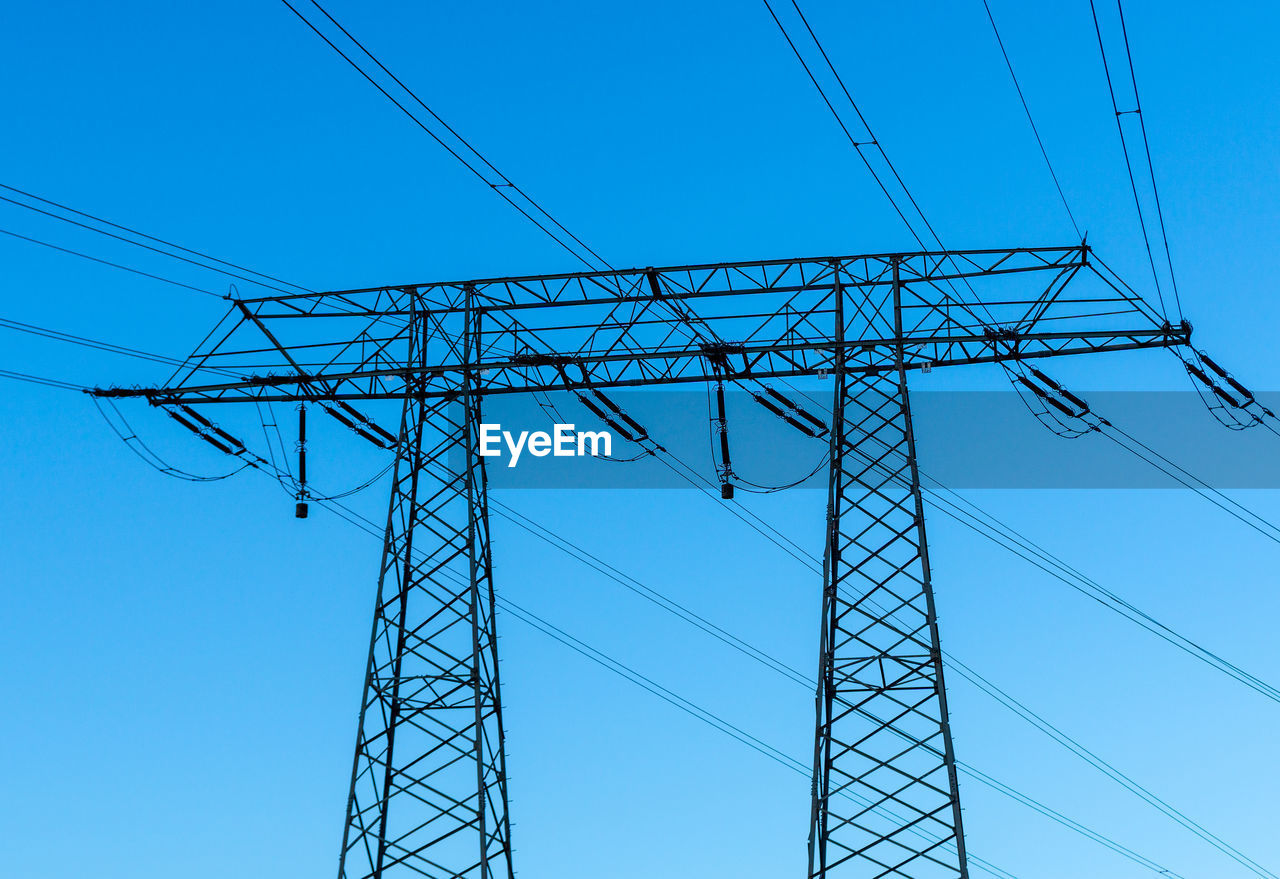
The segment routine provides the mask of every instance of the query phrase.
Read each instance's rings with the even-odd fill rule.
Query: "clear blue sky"
[[[0,396],[4,562],[0,569],[1,826],[0,873],[30,879],[329,875],[336,865],[379,543],[320,512],[300,523],[279,487],[254,475],[205,486],[175,482],[142,467],[79,395],[7,381]],[[70,3],[10,4],[0,14],[1,181],[318,289],[573,269],[571,261],[427,139],[278,3]],[[716,2],[427,4],[334,0],[330,10],[491,159],[615,265],[637,265],[910,249],[913,244],[835,128],[760,4]],[[505,622],[502,641],[517,865],[524,877],[789,876],[803,870],[809,784],[513,621]],[[937,515],[928,519],[946,648],[1258,861],[1280,871],[1274,810],[1276,705],[1218,676]],[[1201,343],[1257,389],[1277,388],[1273,254],[1280,198],[1279,9],[1272,3],[1133,2],[1125,8],[1184,307]],[[1070,244],[1072,238],[978,1],[850,4],[812,1],[805,7],[889,152],[950,247]],[[1147,491],[973,492],[974,499],[1138,605],[1268,680],[1278,681],[1276,547],[1186,493]],[[502,499],[797,666],[815,664],[819,583],[694,493],[528,491]],[[513,528],[495,524],[495,567],[503,593],[802,759],[812,744],[812,696],[750,665]],[[1031,4],[991,3],[1072,206],[1099,252],[1140,286],[1145,263],[1086,2]],[[958,680],[951,701],[959,757],[1192,878],[1249,876]],[[10,239],[0,240],[0,316],[184,356],[221,313],[215,300]],[[971,850],[1025,879],[1151,874],[972,783],[962,786]],[[157,382],[163,369],[4,331],[0,367],[89,384]],[[0,204],[0,227],[222,291],[225,282]],[[1147,352],[1059,364],[1054,374],[1083,389],[1185,388],[1173,357]],[[821,497],[801,491],[753,507],[820,552]],[[174,460],[203,471],[220,466],[156,413],[136,411],[135,425]],[[317,435],[315,481],[333,489],[359,483],[379,462],[324,457],[333,433]],[[917,387],[1002,387],[1001,372],[922,375]],[[1240,497],[1279,520],[1280,497],[1257,490]],[[377,519],[382,499],[358,502]]]

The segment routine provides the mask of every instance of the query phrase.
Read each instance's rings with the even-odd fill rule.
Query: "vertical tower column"
[[[814,767],[812,822],[809,851],[809,877],[909,877],[913,879],[968,879],[966,858],[904,363],[901,293],[895,262],[892,285],[836,285],[837,342],[860,337],[898,338],[894,359],[872,364],[863,354],[842,348],[836,365]]]
[[[401,427],[338,877],[428,876],[443,879],[512,879],[512,870],[485,473],[479,449],[480,398],[474,386],[479,377],[468,373],[446,397],[427,399],[409,389]],[[455,342],[470,352],[477,348],[479,314],[468,307],[465,327]],[[418,333],[412,361],[425,363],[425,333]]]

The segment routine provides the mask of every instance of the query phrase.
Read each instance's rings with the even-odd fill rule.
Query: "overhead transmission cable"
[[[20,240],[39,245],[103,265],[166,283],[178,287],[224,300],[229,299],[230,296],[188,284],[166,277],[96,257],[82,252],[63,247],[41,240],[26,236],[4,229],[0,229],[0,233]]]
[[[923,487],[935,508],[945,515],[1166,642],[1273,701],[1280,702],[1280,689],[1230,662],[1192,639],[1181,634],[1065,562],[1015,529],[922,471],[918,472],[928,484]],[[668,450],[660,448],[657,453],[660,462],[687,483],[700,491],[722,508],[811,571],[821,572],[821,560],[745,507],[721,504],[716,484]],[[896,453],[886,442],[876,440],[887,451]],[[880,466],[881,462],[863,454],[869,462]],[[1194,483],[1184,482],[1187,487],[1195,488]],[[881,467],[887,472],[897,473],[887,467]]]
[[[28,198],[104,225],[185,253],[190,254],[251,275],[306,292],[317,292],[298,284],[227,261],[198,250],[185,247],[172,242],[111,221],[4,183],[0,183],[1,188]],[[232,274],[233,277],[240,277],[245,280],[260,284],[252,279]],[[210,266],[203,266],[216,271],[220,270]],[[33,210],[29,205],[19,205]],[[102,230],[94,229],[92,231],[102,232]]]
[[[1034,415],[1051,430],[1061,436],[1076,438],[1091,433],[1098,433],[1128,452],[1176,481],[1270,540],[1280,543],[1280,526],[1231,497],[1093,411],[1086,402],[1040,371],[1016,362],[1004,362],[1003,367],[1016,387],[1026,386],[1044,406],[1037,410],[1024,398]]]
[[[1083,235],[1072,211],[1058,176],[1048,155],[1047,150],[1031,112],[1026,98],[995,20],[988,0],[982,0],[985,11],[1029,124],[1035,137],[1038,147],[1050,174],[1063,206],[1069,218],[1078,239],[1083,239]]]
[[[1239,667],[1190,638],[1183,635],[1053,554],[1043,546],[930,475],[927,471],[917,468],[924,491],[935,509],[972,531],[1019,557],[1075,590],[1190,655],[1274,701],[1280,702],[1280,688]],[[1183,486],[1195,490],[1197,477],[1183,470]],[[875,443],[897,456],[902,455],[885,441],[872,437]],[[788,389],[817,406],[817,400],[787,384]],[[1271,524],[1258,516],[1259,524],[1245,522],[1260,530]],[[1257,516],[1253,511],[1241,506],[1239,516]],[[1160,465],[1139,455],[1140,459],[1154,466]],[[1224,502],[1234,503],[1230,498],[1218,492]],[[1165,458],[1166,466],[1182,470]],[[810,556],[811,568],[818,564],[817,559]],[[1216,491],[1201,481],[1201,486],[1211,492]],[[1126,447],[1127,451],[1137,455],[1137,451]],[[1174,478],[1177,470],[1166,473]],[[1134,443],[1150,449],[1135,439]]]
[[[250,275],[231,271],[176,253],[97,227],[9,197],[0,195],[0,200],[60,221],[179,261],[234,278],[268,288],[291,296],[295,291],[280,287],[255,278]],[[131,230],[127,230],[132,234],[155,241],[163,241]],[[101,223],[120,229],[128,229],[116,224],[92,218]],[[57,204],[61,209],[89,217],[91,216]],[[167,246],[191,253],[197,252],[163,242]],[[14,189],[4,184],[0,184],[4,189]],[[44,200],[29,194],[29,198]],[[204,258],[213,260],[212,256]]]
[[[86,348],[172,366],[184,367],[189,365],[189,361],[125,346],[118,345],[37,325],[22,322],[6,318],[0,318],[0,327],[71,344]],[[237,373],[223,368],[208,366],[198,366],[197,369],[215,372],[234,377]]]
[[[1161,308],[1167,320],[1168,315],[1147,221],[1139,193],[1131,155],[1122,119],[1126,115],[1137,115],[1147,164],[1147,170],[1165,254],[1177,319],[1181,320],[1182,311],[1180,301],[1149,143],[1145,126],[1121,0],[1116,0],[1134,102],[1133,107],[1122,110],[1117,97],[1095,1],[1089,0],[1091,13],[1127,172],[1152,275]]]
[[[23,382],[65,390],[84,391],[90,390],[85,386],[60,380],[8,370],[0,370],[0,378],[4,378]]]
[[[754,659],[772,668],[808,689],[812,687],[812,682],[806,676],[782,662],[755,648],[671,599],[631,578],[626,578],[615,568],[601,562],[603,569],[599,565],[590,565],[595,569],[620,582],[667,610],[696,625],[704,631],[729,644]],[[571,542],[559,537],[531,520],[499,502],[494,502],[499,515],[512,521],[580,561],[591,564],[590,560],[600,561]],[[974,774],[983,784],[988,784],[1002,793],[1028,805],[1069,827],[1090,837],[1102,836],[1086,829],[1080,830],[1081,826],[1031,798],[1017,792],[1011,793],[998,783],[993,784],[989,776]],[[269,470],[275,473],[278,480],[283,480],[286,476],[281,469],[256,455],[251,455],[252,460],[245,463],[242,468],[251,466],[265,471]],[[173,475],[200,481],[226,477],[196,477],[160,462],[147,461],[154,466]],[[365,518],[343,507],[351,515],[364,521],[370,533],[377,534],[376,526]],[[329,503],[347,494],[346,493],[314,498],[318,503]],[[1132,851],[1117,843],[1112,845],[1102,842],[1122,854]],[[384,475],[389,468],[385,468],[359,488],[365,487]],[[1139,862],[1147,860],[1138,855]],[[148,455],[141,455],[146,461]],[[123,423],[127,429],[127,421]]]
[[[967,666],[951,657],[948,665],[975,686],[1013,711],[1044,734],[1050,737],[1120,785],[1198,837],[1260,877],[1267,879],[1277,879],[1276,874],[1247,856],[1123,773],[1018,701]]]
[[[281,1],[322,40],[424,132],[512,207],[560,246],[593,271],[613,267],[569,230],[537,201],[528,195],[446,122],[411,89],[396,76],[320,4],[312,0],[312,4],[415,103],[423,109],[456,140],[457,145],[451,145],[391,92],[360,64],[332,40],[288,0]],[[491,179],[477,165],[484,165],[497,179]],[[523,204],[508,193],[516,193]]]
[[[726,637],[737,642],[735,648],[765,665],[789,677],[787,666],[768,656],[745,642],[735,639],[722,629],[708,624],[706,620],[690,613],[677,603],[659,593],[655,595],[647,587],[639,588],[631,584],[628,588],[638,592],[678,616],[682,618],[716,638],[723,641]],[[1257,864],[1245,855],[1224,842],[1218,837],[1166,803],[1156,796],[1129,779],[1113,767],[1103,761],[1101,766],[1089,760],[1096,767],[1107,771],[1102,767],[1108,767],[1116,773],[1110,777],[1126,779],[1122,784],[1136,793],[1149,804],[1157,808],[1184,826],[1191,825],[1198,836],[1228,854],[1234,859],[1244,864]],[[740,513],[736,505],[725,505],[717,502],[717,505],[729,511],[765,536],[790,555],[812,570],[821,571],[821,563],[768,523],[748,511]],[[668,452],[667,454],[675,463],[667,465],[675,472],[680,473],[677,467],[683,468],[685,473],[691,473],[706,484],[698,487],[692,478],[685,476],[686,480],[702,490],[714,499],[719,496],[712,491],[713,483],[703,477],[687,465],[676,456]],[[547,542],[584,562],[590,564],[586,560],[567,549],[566,545],[571,547],[575,546],[572,542],[562,538],[558,540],[543,537]],[[896,472],[888,465],[864,453],[860,453],[874,466],[882,469],[891,474]],[[1041,731],[1049,735],[1060,744],[1070,747],[1065,743],[1074,741],[1063,734],[1061,738],[1051,734],[1052,726],[1047,729],[1041,727]],[[1008,702],[1000,699],[989,690],[982,689],[1007,708],[1016,709]],[[1023,558],[1052,574],[1053,572],[1035,559],[1024,555]],[[1170,642],[1187,649],[1183,644],[1198,646],[1186,639],[1182,639],[1182,643]],[[958,671],[962,675],[971,680],[967,672],[973,672],[965,665],[963,669]],[[944,651],[944,660],[950,666],[954,658]],[[1188,649],[1188,651],[1205,661],[1205,656]],[[511,508],[499,506],[499,515]],[[1265,872],[1257,874],[1271,879],[1272,874]],[[1072,750],[1084,759],[1088,759],[1085,754]],[[1168,632],[1173,631],[1160,624],[1156,624]],[[1148,621],[1155,622],[1152,618],[1143,614]],[[542,528],[541,531],[549,533],[549,529]],[[1228,663],[1227,668],[1236,668]],[[1227,670],[1220,666],[1218,670]],[[1061,575],[1057,575],[1059,579],[1063,579]],[[1264,694],[1272,695],[1263,690]],[[901,479],[901,475],[894,478]],[[1089,751],[1089,756],[1093,756]]]
[[[1271,699],[1280,701],[1280,689],[1244,670],[1164,624],[1047,551],[1033,541],[921,470],[920,475],[927,483],[924,488],[940,512],[1141,627]],[[1115,442],[1198,493],[1212,493],[1206,498],[1273,541],[1280,535],[1279,529],[1162,456],[1163,466],[1123,443],[1117,436],[1106,434]],[[782,551],[813,570],[820,570],[820,564],[813,555],[751,512],[735,505],[724,508]],[[85,345],[92,348],[169,363],[182,363],[174,359],[1,318],[0,325]],[[715,484],[668,450],[660,449],[657,454],[660,462],[687,483],[714,499],[718,498]],[[82,390],[84,386],[6,372],[3,377],[18,378],[62,388]],[[1115,427],[1115,431],[1153,456],[1157,456],[1153,449]],[[261,416],[265,431],[269,423],[279,435],[278,424]],[[789,385],[789,389],[815,403],[812,398]],[[283,438],[279,439],[281,453],[286,452]],[[268,435],[269,448],[274,448]]]
[[[621,676],[674,706],[776,762],[807,778],[811,776],[811,767],[770,745],[714,713],[682,697],[645,675],[578,639],[509,599],[497,595],[495,601],[513,616],[612,672]],[[383,532],[373,521],[336,501],[336,496],[316,498],[318,504],[378,539],[383,539]],[[864,796],[850,792],[839,794],[872,809],[902,820],[891,809]],[[1014,879],[1013,874],[971,854],[971,859],[992,875]],[[464,586],[468,582],[461,574],[446,567],[437,572]],[[941,841],[915,827],[909,831],[936,844]],[[277,470],[276,475],[278,482],[283,474]]]
[[[848,126],[801,52],[790,32],[769,1],[762,0],[770,16],[821,98],[880,189],[921,249],[926,251],[931,250],[863,151],[863,146],[873,146],[900,189],[939,249],[945,252],[947,248],[912,192],[908,187],[860,108],[818,36],[799,6],[797,0],[791,0],[791,4],[809,36],[867,134],[868,141],[859,141],[850,132]],[[961,280],[974,297],[974,303],[965,302],[951,281],[946,282],[959,302],[972,312],[973,307],[980,307],[986,314],[988,320],[995,320],[991,311],[976,293],[968,278],[962,276]],[[947,256],[948,260],[955,264],[954,258]]]

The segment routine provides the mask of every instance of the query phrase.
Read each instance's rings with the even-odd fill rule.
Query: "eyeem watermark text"
[[[500,424],[487,424],[481,423],[479,438],[479,451],[481,456],[497,457],[502,455],[504,444],[509,453],[508,469],[516,466],[522,454],[526,451],[535,457],[579,457],[585,455],[611,457],[612,437],[610,431],[576,431],[574,424],[554,424],[552,432],[538,431],[521,431],[517,434],[502,430]]]

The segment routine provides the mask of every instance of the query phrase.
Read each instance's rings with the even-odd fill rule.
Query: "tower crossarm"
[[[839,358],[847,372],[875,371],[887,354],[901,352],[905,370],[1186,344],[1190,327],[1169,324],[1139,296],[1095,269],[1087,246],[886,254],[796,259],[435,283],[237,301],[238,321],[211,346],[192,355],[192,367],[169,387],[98,390],[105,396],[143,396],[156,403],[432,398],[450,395],[461,374],[474,374],[480,395],[564,389],[566,365],[573,365],[571,387],[632,387],[713,380],[717,362],[731,379],[797,377],[831,373]],[[858,289],[869,307],[836,333],[836,290]],[[456,340],[469,308],[477,315],[478,344],[465,349]],[[886,304],[896,288],[901,296],[899,327],[888,320]],[[405,356],[412,341],[426,341],[427,358],[415,363]]]

